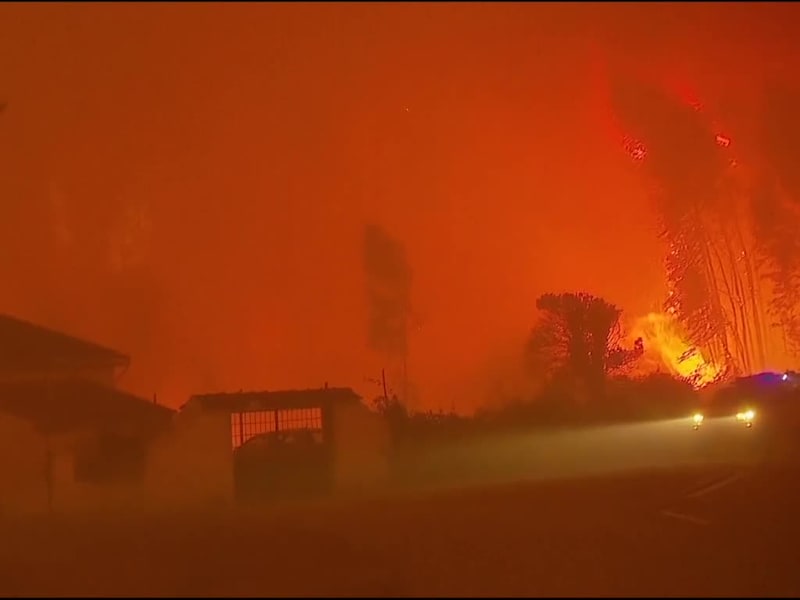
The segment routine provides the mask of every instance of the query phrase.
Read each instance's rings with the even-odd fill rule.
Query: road
[[[796,573],[793,549],[800,530],[800,478],[796,465],[761,460],[750,437],[750,460],[711,461],[656,468],[636,462],[637,471],[603,469],[560,480],[553,471],[544,478],[489,482],[437,491],[409,490],[375,498],[279,507],[265,510],[212,515],[76,519],[6,525],[0,557],[0,595],[122,596],[436,596],[795,596],[800,594],[800,574]],[[707,451],[732,442],[721,433],[702,439],[687,431],[687,437]]]
[[[643,470],[720,464],[746,466],[762,463],[777,448],[770,432],[761,427],[747,430],[733,419],[708,419],[700,431],[694,432],[689,417],[682,419],[615,425],[573,430],[508,434],[425,449],[416,460],[410,458],[410,483],[414,486],[425,485],[438,488],[465,484],[486,485],[521,479],[544,479],[593,476]]]

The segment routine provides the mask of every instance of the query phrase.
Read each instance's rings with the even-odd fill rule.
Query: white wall
[[[0,514],[12,514],[44,512],[47,508],[47,489],[45,475],[45,455],[46,449],[44,437],[38,434],[32,426],[22,420],[0,413]]]
[[[107,484],[82,483],[74,479],[74,450],[81,434],[51,437],[49,443],[52,453],[52,507],[55,512],[64,513],[196,508],[200,509],[230,505],[233,501],[233,458],[231,444],[230,417],[226,414],[180,414],[176,416],[173,428],[152,442],[149,448],[144,477],[142,481]],[[0,514],[44,513],[48,510],[45,472],[46,440],[27,422],[0,413]]]
[[[153,510],[202,510],[231,506],[234,501],[234,480],[230,417],[227,413],[197,413],[187,412],[176,415],[172,429],[151,443],[143,482],[115,484],[85,484],[74,480],[73,455],[77,435],[50,438],[49,444],[53,453],[53,509],[58,512],[71,512],[144,509]],[[337,491],[346,493],[365,491],[385,483],[388,477],[389,434],[383,420],[362,406],[338,407],[332,414],[335,438],[334,455],[334,477]],[[25,422],[0,414],[0,513],[43,512],[47,511],[47,490],[45,476],[45,439]]]
[[[74,449],[80,434],[52,436],[47,439],[36,431],[28,422],[0,414],[0,512],[13,515],[28,514],[45,514],[48,510],[48,494],[46,478],[46,449],[48,445],[51,452],[51,509],[57,513],[93,512],[135,509],[143,504],[145,489],[142,481],[112,484],[93,484],[76,481],[74,477]]]
[[[388,459],[390,447],[389,431],[384,419],[361,405],[336,406],[332,414],[335,439],[334,454],[334,475],[337,491],[346,493],[364,491],[384,485],[389,478]]]
[[[119,511],[137,511],[144,505],[146,489],[142,480],[125,482],[103,483],[89,483],[77,481],[74,476],[74,438],[62,438],[50,443],[55,449],[52,469],[53,511],[59,513],[95,513]]]
[[[233,462],[230,416],[224,413],[197,413],[187,412],[176,415],[173,429],[154,442],[149,453],[145,484],[148,504],[154,508],[184,507],[209,508],[231,505],[234,499]]]

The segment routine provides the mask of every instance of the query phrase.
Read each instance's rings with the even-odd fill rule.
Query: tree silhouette
[[[625,370],[643,354],[644,346],[641,338],[637,339],[631,349],[622,347],[621,309],[603,299],[587,293],[549,293],[541,296],[537,301],[537,307],[541,312],[541,318],[532,331],[527,347],[528,362],[533,371],[548,378],[559,376],[575,381],[581,381],[594,390],[599,389],[608,375]]]
[[[411,291],[412,275],[403,244],[394,238],[379,225],[369,223],[364,230],[363,254],[369,315],[368,320],[368,342],[370,349],[380,353],[392,363],[401,362],[403,386],[402,398],[407,402],[410,388],[407,369],[408,353],[408,332],[411,313]]]
[[[751,207],[757,241],[757,251],[762,274],[772,292],[769,305],[769,313],[783,333],[786,350],[796,356],[800,355],[800,237],[797,233],[800,226],[800,177],[795,166],[800,158],[800,128],[796,115],[800,90],[773,81],[766,89],[761,141],[766,163],[756,188]]]

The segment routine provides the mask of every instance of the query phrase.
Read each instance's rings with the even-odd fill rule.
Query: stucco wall
[[[31,514],[44,514],[50,509],[57,513],[102,512],[120,510],[134,510],[144,504],[146,491],[143,480],[110,484],[83,483],[74,479],[74,450],[81,433],[46,438],[40,434],[26,421],[0,414],[0,512],[10,515]],[[46,450],[49,446],[51,456],[50,505],[48,508],[48,489],[46,475]]]
[[[222,413],[181,413],[176,416],[173,428],[153,443],[149,454],[145,482],[147,502],[153,508],[186,507],[206,508],[230,505],[233,501],[234,488],[233,479],[233,456],[231,442],[230,415]]]
[[[220,508],[234,503],[234,477],[230,417],[227,413],[188,413],[176,415],[172,428],[150,444],[143,481],[113,484],[86,484],[74,480],[74,451],[76,435],[51,438],[48,442],[24,421],[0,414],[0,514],[47,512],[47,489],[45,475],[46,446],[52,450],[52,507],[57,512],[73,512],[147,509],[171,511]],[[388,479],[389,434],[382,419],[360,406],[339,407],[331,413],[334,447],[334,478],[336,490],[343,493],[365,491],[381,485]]]
[[[138,481],[100,484],[76,481],[74,475],[74,450],[80,434],[52,437],[48,441],[25,421],[0,414],[0,514],[43,513],[48,511],[46,473],[46,446],[50,446],[52,459],[52,509],[58,513],[146,510],[173,510],[216,507],[230,504],[233,500],[233,461],[231,445],[230,418],[225,414],[176,415],[173,428],[150,444],[143,478]]]
[[[74,454],[71,448],[58,447],[54,454],[52,474],[53,511],[60,513],[100,513],[120,511],[130,512],[141,509],[144,503],[146,491],[142,480],[108,483],[89,483],[77,481],[74,476]]]
[[[47,489],[45,475],[45,461],[46,451],[45,440],[25,421],[0,413],[0,513],[11,514],[44,512],[47,508]]]
[[[366,491],[382,486],[387,482],[389,474],[388,459],[390,439],[388,429],[384,420],[378,415],[370,411],[361,405],[336,406],[332,414],[334,434],[334,478],[337,491],[343,493]]]

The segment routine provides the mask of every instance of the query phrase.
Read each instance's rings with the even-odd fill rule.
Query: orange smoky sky
[[[0,119],[0,191],[3,206],[0,310],[97,340],[129,353],[134,361],[122,385],[177,406],[195,391],[350,385],[369,398],[376,392],[365,379],[379,375],[382,361],[368,351],[362,237],[366,223],[377,222],[404,243],[414,275],[412,295],[420,326],[412,332],[409,369],[423,407],[472,407],[482,400],[492,380],[510,376],[534,317],[535,298],[544,291],[585,290],[604,296],[634,315],[647,312],[662,301],[661,251],[645,185],[616,141],[608,99],[609,76],[617,71],[652,79],[741,115],[752,115],[763,74],[798,64],[798,45],[792,39],[798,12],[794,5],[552,4],[4,4],[0,8],[0,99],[8,103]]]

